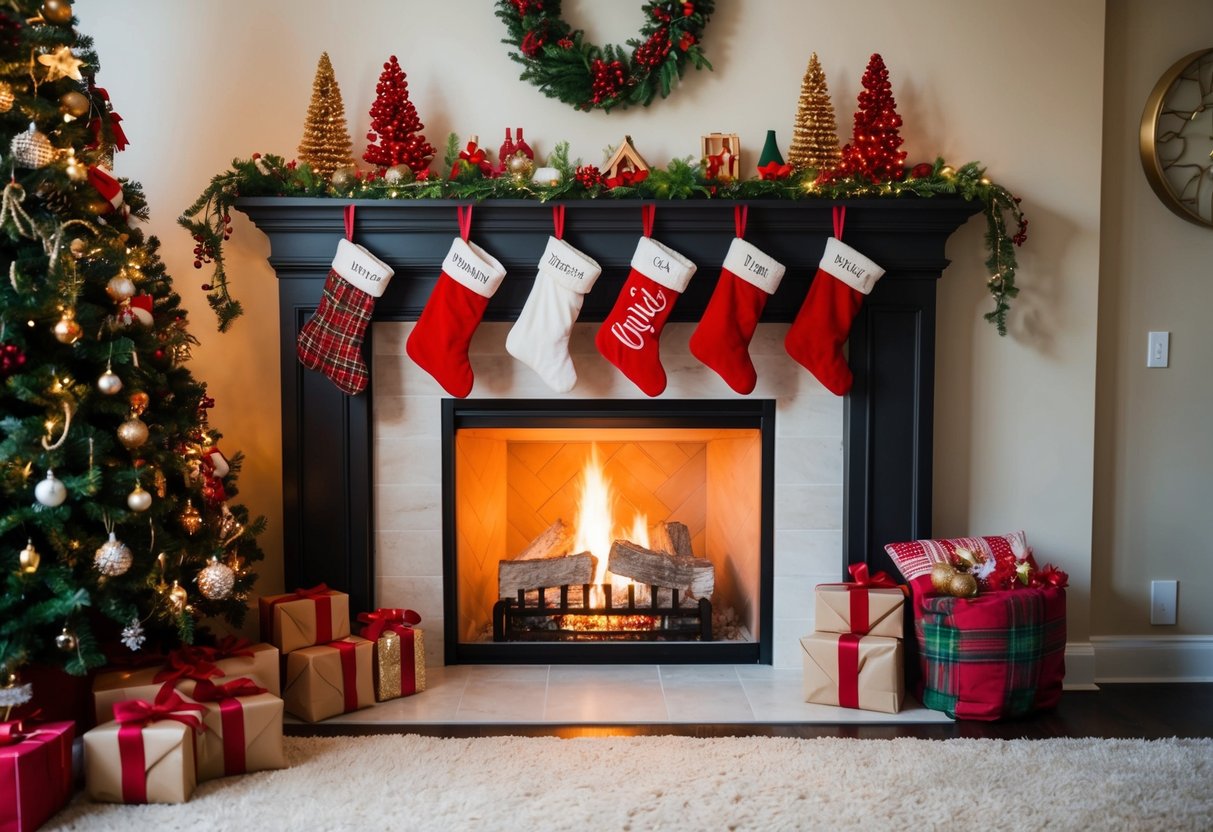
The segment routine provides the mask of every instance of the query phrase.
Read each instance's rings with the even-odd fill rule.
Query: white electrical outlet
[[[1155,625],[1175,625],[1177,621],[1177,594],[1178,582],[1174,580],[1156,580],[1151,582],[1151,605],[1150,624]]]
[[[1148,347],[1147,368],[1164,368],[1169,366],[1169,331],[1150,331],[1148,335]]]

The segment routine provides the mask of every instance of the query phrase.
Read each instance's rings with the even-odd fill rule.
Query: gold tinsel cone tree
[[[841,158],[835,113],[830,97],[825,77],[817,56],[813,52],[802,82],[791,147],[788,156],[788,163],[798,170],[809,169],[830,170],[837,166]]]
[[[319,175],[329,178],[336,169],[355,165],[352,153],[352,142],[347,125],[342,97],[329,56],[325,51],[319,60],[313,85],[312,97],[308,110],[302,139],[298,149],[300,161],[306,163]]]

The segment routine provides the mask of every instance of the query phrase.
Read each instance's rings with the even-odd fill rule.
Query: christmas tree
[[[108,172],[118,139],[107,95],[93,83],[98,60],[90,39],[77,33],[69,0],[18,0],[0,9],[0,153],[12,179],[4,186],[0,219],[0,357],[0,675],[0,687],[27,663],[57,666],[77,675],[129,651],[166,649],[194,638],[197,620],[218,615],[239,623],[255,576],[247,565],[262,556],[253,539],[263,523],[231,503],[240,457],[225,458],[205,415],[214,403],[186,367],[194,340],[187,329],[187,315],[158,254],[159,241],[143,234],[135,220],[147,218],[147,206],[137,183],[120,181]]]
[[[896,110],[887,69],[880,54],[873,54],[862,79],[863,90],[858,94],[858,108],[855,114],[852,141],[843,148],[841,162],[832,174],[834,178],[853,176],[867,179],[875,183],[903,179],[906,152],[899,149],[903,142],[899,132],[902,120]]]
[[[308,110],[304,128],[304,134],[298,149],[299,161],[306,163],[320,176],[329,177],[338,168],[355,165],[351,150],[352,144],[346,121],[343,101],[329,56],[325,51],[319,60],[313,84],[312,98]]]
[[[376,98],[370,110],[371,126],[367,136],[369,144],[362,158],[368,163],[384,168],[405,164],[416,174],[426,169],[436,150],[419,131],[424,127],[417,114],[416,107],[409,101],[407,78],[394,55],[385,64],[376,89]]]
[[[798,108],[794,123],[792,143],[788,156],[788,163],[798,170],[833,170],[841,159],[835,113],[828,90],[825,77],[817,56],[813,52],[802,82]]]

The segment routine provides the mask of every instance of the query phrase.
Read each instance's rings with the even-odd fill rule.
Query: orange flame
[[[610,580],[613,590],[624,593],[631,580],[609,574],[609,555],[613,539],[624,538],[647,548],[649,543],[647,514],[634,512],[630,530],[615,521],[616,496],[600,460],[596,443],[591,445],[590,453],[583,468],[581,490],[575,524],[574,552],[590,551],[598,560],[592,583],[600,585]],[[593,605],[602,606],[601,592],[596,588],[593,592]]]

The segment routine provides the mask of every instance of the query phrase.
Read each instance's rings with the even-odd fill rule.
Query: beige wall
[[[935,513],[937,533],[1000,532],[1025,527],[1040,554],[1069,570],[1073,578],[1071,638],[1086,640],[1091,569],[1104,4],[1096,0],[1028,0],[1018,3],[873,0],[848,4],[778,0],[723,1],[705,43],[716,72],[693,74],[675,96],[646,110],[582,115],[518,82],[488,0],[450,0],[441,4],[372,0],[357,5],[313,0],[209,0],[205,3],[166,3],[155,0],[78,0],[82,29],[96,36],[104,67],[98,81],[109,88],[134,145],[118,159],[118,173],[144,181],[155,213],[151,229],[166,239],[165,257],[194,315],[194,331],[204,340],[193,367],[219,398],[214,420],[250,457],[243,493],[256,510],[280,517],[278,378],[274,277],[265,263],[268,243],[239,216],[229,260],[236,290],[250,312],[223,338],[211,328],[186,237],[172,219],[230,159],[260,150],[294,155],[319,52],[330,51],[359,150],[381,61],[399,54],[431,142],[440,146],[450,129],[497,144],[505,126],[522,125],[540,153],[567,138],[575,155],[597,163],[602,148],[629,132],[652,163],[697,153],[701,133],[738,131],[750,165],[767,129],[775,127],[786,150],[801,77],[811,50],[820,54],[845,134],[868,55],[879,50],[890,67],[911,162],[943,155],[953,163],[981,159],[995,178],[1022,196],[1032,225],[1019,279],[1023,289],[1005,340],[984,323],[983,222],[977,217],[948,246],[953,262],[941,283]],[[615,14],[624,4],[566,0],[564,11],[600,41],[620,42],[635,32],[637,14]],[[267,570],[267,590],[281,582],[279,570]],[[1175,359],[1181,360],[1186,341],[1175,338]],[[280,551],[280,536],[272,532],[266,546]]]
[[[1113,0],[1108,5],[1101,272],[1094,556],[1094,630],[1102,634],[1213,634],[1213,607],[1206,600],[1213,592],[1209,502],[1213,489],[1213,381],[1213,333],[1207,320],[1213,298],[1213,231],[1178,219],[1155,198],[1144,177],[1138,155],[1137,133],[1145,99],[1164,70],[1184,55],[1213,46],[1213,5],[1203,0],[1167,0],[1148,4]],[[1152,627],[1149,622],[1149,582],[1158,579],[1179,579],[1178,627]],[[1147,331],[1171,331],[1171,366],[1165,370],[1145,368]]]

